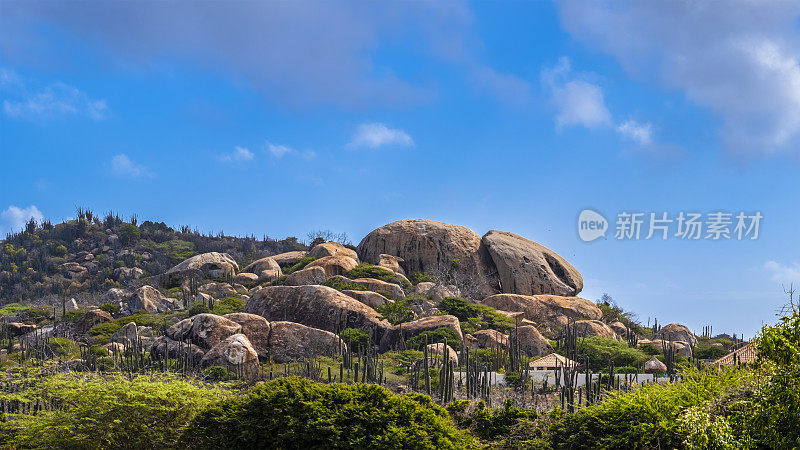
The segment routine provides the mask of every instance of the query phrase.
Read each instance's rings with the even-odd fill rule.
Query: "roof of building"
[[[736,350],[720,358],[712,363],[713,365],[722,366],[731,366],[737,363],[751,363],[757,360],[758,355],[758,351],[755,345],[751,342]]]
[[[547,355],[540,358],[529,363],[529,367],[566,367],[568,366],[573,367],[579,365],[578,363],[567,358],[559,354],[555,353],[551,353]]]

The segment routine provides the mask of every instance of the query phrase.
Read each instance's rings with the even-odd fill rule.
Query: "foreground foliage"
[[[175,448],[184,428],[196,413],[212,403],[227,397],[223,390],[198,385],[172,376],[138,376],[129,381],[122,377],[101,377],[94,375],[61,374],[37,379],[26,379],[26,383],[35,383],[19,394],[4,394],[4,399],[48,402],[58,406],[60,410],[41,412],[36,415],[20,415],[2,424],[2,445],[20,448],[61,449],[130,448]]]
[[[197,416],[185,432],[182,444],[190,448],[425,448],[463,448],[471,446],[472,440],[469,434],[456,428],[444,409],[432,403],[429,397],[417,394],[396,395],[379,386],[363,384],[318,384],[302,378],[283,378],[258,387],[244,398],[224,401],[206,410]]]

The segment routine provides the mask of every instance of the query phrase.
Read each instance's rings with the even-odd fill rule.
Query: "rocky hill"
[[[186,227],[176,230],[161,222],[146,221],[139,223],[135,216],[127,221],[110,212],[102,218],[80,208],[77,219],[53,225],[48,221],[41,223],[29,222],[23,231],[9,235],[4,241],[0,241],[0,303],[5,304],[14,301],[33,301],[54,296],[84,297],[103,294],[110,289],[142,284],[148,278],[162,273],[189,257],[208,252],[226,253],[244,264],[262,257],[289,251],[307,249],[293,237],[280,240],[265,238],[205,235]]]

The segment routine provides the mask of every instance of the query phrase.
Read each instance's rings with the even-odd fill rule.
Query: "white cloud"
[[[721,122],[721,135],[730,150],[738,154],[763,155],[784,151],[797,153],[800,142],[800,29],[797,25],[800,14],[800,2],[736,0],[720,2],[675,2],[609,1],[590,2],[567,0],[557,3],[563,27],[575,38],[612,56],[633,76],[646,81],[654,81],[663,88],[680,91],[696,104],[711,111]]]
[[[154,175],[147,167],[134,162],[126,154],[119,154],[112,157],[111,162],[111,171],[116,175],[120,177],[134,178],[145,177],[153,177]]]
[[[352,148],[377,148],[385,146],[413,146],[414,142],[410,135],[402,130],[389,128],[384,123],[366,123],[358,126],[352,139],[348,146]]]
[[[604,95],[601,87],[584,79],[582,75],[573,73],[568,58],[562,57],[555,67],[543,70],[541,78],[545,87],[549,92],[556,111],[556,124],[559,129],[565,126],[581,126],[592,128],[607,126],[611,125],[611,115],[605,104]]]
[[[17,92],[18,99],[12,100],[3,100],[3,110],[6,115],[13,118],[21,118],[31,120],[57,116],[78,114],[87,116],[95,120],[101,120],[107,112],[107,106],[104,100],[97,100],[89,98],[85,93],[72,86],[60,82],[52,84],[33,94],[28,94]],[[4,75],[3,83],[10,82],[8,76]]]
[[[267,150],[275,157],[280,159],[285,155],[291,153],[296,152],[291,148],[287,146],[282,145],[278,145],[270,143],[267,143]]]
[[[796,283],[800,284],[800,263],[792,263],[785,265],[771,260],[764,263],[764,267],[770,274],[771,281],[782,283]]]
[[[254,154],[248,149],[237,145],[232,153],[223,155],[220,159],[225,162],[240,163],[250,161],[254,159]]]
[[[640,145],[645,146],[652,144],[652,123],[640,123],[632,119],[629,119],[618,125],[616,129],[619,134],[636,142]]]
[[[31,205],[26,208],[21,208],[11,205],[0,214],[0,231],[3,235],[9,232],[22,230],[27,222],[32,218],[39,222],[43,221],[43,215],[39,209],[34,205]]]

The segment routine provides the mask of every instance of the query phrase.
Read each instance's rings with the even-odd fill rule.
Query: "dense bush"
[[[238,297],[232,296],[221,300],[214,302],[212,310],[213,314],[220,315],[220,316],[231,313],[242,312],[246,303],[246,301]]]
[[[446,297],[441,300],[438,305],[438,309],[443,313],[453,315],[459,319],[463,332],[470,333],[483,329],[494,329],[506,333],[514,327],[514,320],[501,314],[497,313],[495,309],[485,305],[473,303],[463,298],[451,297]]]
[[[501,408],[487,408],[483,401],[476,402],[475,407],[470,413],[466,412],[470,402],[463,400],[457,400],[448,405],[447,409],[459,427],[468,428],[477,436],[485,440],[492,440],[504,435],[508,435],[520,420],[536,418],[536,410],[513,407],[513,400],[507,399]]]
[[[189,382],[166,376],[155,377],[139,376],[130,381],[120,377],[102,377],[83,374],[79,376],[64,374],[36,379],[36,384],[21,394],[27,401],[41,400],[61,405],[62,409],[57,411],[40,412],[36,415],[19,415],[12,421],[3,423],[1,429],[3,447],[51,449],[142,448],[177,448],[177,442],[184,427],[197,412],[213,402],[225,398],[224,393],[217,389],[201,387]]]
[[[355,283],[346,281],[344,278],[338,277],[331,277],[324,282],[324,285],[340,291],[345,290],[365,291],[368,289],[366,287],[360,284]]]
[[[408,287],[408,282],[397,276],[392,271],[378,266],[366,264],[361,264],[345,273],[344,276],[351,279],[366,278],[371,278],[390,283],[398,284],[404,287]]]
[[[800,313],[795,309],[791,314],[781,317],[778,324],[764,327],[757,341],[758,356],[766,361],[767,380],[755,401],[757,407],[752,409],[753,421],[752,434],[764,445],[774,448],[795,448],[800,447],[800,377]]]
[[[303,269],[317,258],[307,256],[302,258],[295,264],[289,267],[283,269],[283,274],[288,275],[294,272]]]
[[[397,299],[393,302],[385,302],[374,309],[384,318],[394,325],[414,320],[415,316],[414,312],[406,303],[403,299]]]
[[[141,235],[139,229],[135,225],[131,224],[125,224],[120,227],[119,233],[119,237],[120,241],[123,245],[127,245],[132,244],[136,242],[140,239]]]
[[[637,348],[629,347],[627,343],[608,338],[596,337],[590,337],[578,340],[579,352],[584,354],[588,357],[589,363],[589,367],[594,370],[607,369],[609,359],[613,362],[615,367],[630,366],[638,367],[649,359],[647,354]]]
[[[196,416],[184,433],[181,444],[189,448],[227,448],[231,449],[270,448],[413,448],[418,449],[465,448],[473,443],[468,434],[456,428],[444,409],[434,404],[429,397],[417,394],[397,395],[380,386],[363,384],[319,384],[305,379],[289,377],[273,381],[255,388],[244,399],[226,400],[208,408]]]
[[[350,349],[354,351],[359,348],[363,350],[367,348],[370,343],[370,334],[364,330],[353,328],[346,328],[339,333],[339,334]]]
[[[453,329],[444,327],[423,332],[407,340],[406,343],[407,348],[421,350],[424,346],[427,338],[427,344],[446,343],[452,348],[457,351],[461,349],[461,341],[457,333]]]
[[[111,303],[105,303],[101,305],[98,308],[110,314],[114,314],[118,313],[120,309],[119,305]]]
[[[750,371],[733,369],[720,372],[714,370],[687,373],[684,381],[670,384],[652,383],[627,393],[609,397],[599,404],[582,408],[573,414],[567,415],[554,426],[552,440],[560,447],[575,449],[621,448],[681,448],[689,435],[685,424],[679,419],[684,410],[693,407],[706,407],[709,402],[733,390],[751,375]]]

